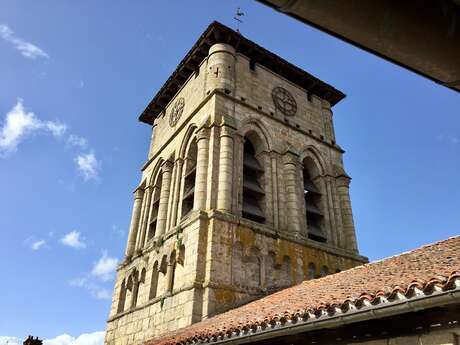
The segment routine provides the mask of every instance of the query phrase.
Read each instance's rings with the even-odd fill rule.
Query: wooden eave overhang
[[[235,48],[236,52],[244,55],[254,62],[264,66],[311,93],[316,95],[330,102],[332,106],[344,98],[345,94],[301,69],[244,37],[239,33],[214,20],[203,33],[191,49],[182,60],[172,74],[150,102],[139,118],[139,121],[152,125],[155,119],[162,111],[184,84],[189,77],[193,73],[199,68],[199,64],[205,59],[211,46],[217,43],[224,43],[229,44]]]

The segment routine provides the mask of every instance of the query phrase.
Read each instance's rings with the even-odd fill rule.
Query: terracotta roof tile
[[[291,322],[293,320],[308,318],[314,315],[318,316],[322,313],[334,314],[337,309],[346,310],[350,307],[364,303],[378,304],[384,299],[392,299],[402,295],[409,297],[418,291],[429,292],[436,286],[443,290],[454,288],[453,284],[458,283],[460,276],[460,236],[458,236],[408,252],[382,260],[360,266],[318,279],[305,281],[299,284],[216,316],[159,338],[148,341],[147,345],[159,344],[164,345],[211,341],[241,333],[248,332],[257,327],[268,328],[272,324]]]

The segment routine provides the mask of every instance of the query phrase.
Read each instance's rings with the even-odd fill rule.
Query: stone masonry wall
[[[154,132],[147,161],[142,170],[141,182],[135,192],[133,213],[125,259],[118,269],[107,328],[106,344],[139,344],[148,339],[188,325],[284,287],[358,265],[367,260],[358,254],[349,194],[349,179],[343,167],[341,148],[336,144],[330,104],[282,78],[273,72],[257,64],[251,69],[247,58],[225,44],[212,46],[209,54],[155,121]],[[265,225],[242,218],[242,202],[243,146],[246,139],[255,145],[256,156],[264,171],[261,183],[265,193],[264,199]],[[324,214],[323,226],[328,240],[324,244],[308,239],[309,228],[303,197],[303,167],[306,161],[312,170],[312,177],[321,193],[321,210]],[[276,85],[287,89],[295,98],[298,109],[296,115],[286,117],[274,107],[271,92]],[[182,214],[187,172],[196,163],[193,210],[187,215]],[[171,127],[169,121],[172,107],[181,96],[185,101],[184,110],[177,123]],[[152,210],[157,197],[159,201],[156,216]],[[151,230],[152,219],[156,219],[155,232]]]

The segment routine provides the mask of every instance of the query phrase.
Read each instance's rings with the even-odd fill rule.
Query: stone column
[[[220,140],[219,170],[218,181],[218,190],[217,209],[228,212],[231,212],[232,206],[233,168],[233,137],[234,129],[224,125],[221,129]]]
[[[217,200],[218,180],[219,158],[220,134],[220,127],[213,124],[210,130],[209,148],[208,161],[207,188],[206,209],[217,209]]]
[[[351,206],[351,202],[349,194],[349,186],[351,179],[350,177],[343,175],[337,177],[337,191],[339,196],[341,208],[342,222],[344,234],[345,242],[345,248],[352,251],[356,252],[358,251],[355,231],[353,218]]]
[[[333,199],[332,192],[330,189],[330,175],[319,175],[311,179],[312,181],[317,188],[319,189],[321,194],[320,205],[319,207],[323,214],[322,230],[327,239],[327,242],[335,246],[338,246],[338,239],[337,228],[334,217],[334,210],[332,201]]]
[[[297,237],[300,233],[301,215],[301,210],[300,208],[301,204],[299,200],[299,174],[298,172],[299,168],[299,155],[289,151],[283,156],[286,197],[287,220],[287,227],[290,234]]]
[[[142,202],[140,208],[140,213],[138,223],[138,227],[137,234],[135,242],[135,247],[134,249],[135,253],[139,250],[140,244],[140,239],[142,231],[143,221],[144,214],[146,202],[145,187],[144,190],[144,194]]]
[[[136,241],[139,225],[139,220],[144,191],[140,188],[136,188],[134,195],[134,204],[133,208],[130,228],[127,247],[126,252],[126,257],[131,257],[134,253]]]
[[[273,226],[275,229],[279,229],[279,196],[278,185],[277,172],[278,169],[277,164],[277,159],[278,153],[271,151],[270,154],[271,165],[272,181],[272,197],[273,219]]]
[[[197,152],[196,175],[195,184],[194,199],[193,210],[200,210],[205,209],[206,205],[207,179],[208,162],[209,148],[209,129],[204,127],[203,127],[198,130],[197,135]]]
[[[148,228],[149,216],[151,205],[151,199],[153,191],[153,187],[148,185],[145,189],[145,196],[144,200],[145,205],[143,210],[142,223],[141,225],[140,223],[140,237],[137,246],[138,249],[142,249],[144,247],[146,234]]]
[[[157,220],[157,232],[156,237],[160,236],[164,234],[166,230],[166,226],[168,206],[169,196],[170,195],[171,179],[173,165],[171,161],[165,161],[162,166],[162,174],[163,172],[162,180],[162,184],[161,188],[159,206]]]
[[[173,199],[172,201],[170,217],[171,217],[170,224],[171,227],[175,226],[177,222],[177,214],[179,201],[182,177],[183,166],[184,160],[183,158],[178,158],[175,162],[175,167],[176,173],[173,185]]]
[[[324,179],[325,190],[328,194],[324,194],[325,200],[322,200],[324,206],[323,208],[325,212],[325,220],[327,223],[327,228],[330,229],[331,243],[338,247],[344,248],[343,239],[343,232],[341,216],[340,207],[340,201],[337,200],[338,196],[334,177],[328,175],[318,180],[321,182],[322,179]]]

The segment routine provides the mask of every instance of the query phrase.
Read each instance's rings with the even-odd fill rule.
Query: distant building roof
[[[266,332],[308,323],[315,324],[334,317],[346,316],[361,310],[375,310],[384,306],[401,306],[414,301],[443,295],[454,290],[460,290],[460,236],[419,248],[415,250],[318,279],[305,281],[299,284],[229,311],[215,316],[168,335],[148,341],[147,345],[185,344],[208,343],[231,340]]]
[[[214,21],[208,27],[177,67],[140,116],[139,120],[149,124],[153,124],[154,119],[163,111],[165,107],[183,85],[192,73],[196,71],[199,65],[206,57],[211,46],[216,43],[226,43],[231,45],[240,53],[251,59],[255,62],[264,66],[303,88],[309,92],[329,101],[333,106],[345,97],[345,94],[271,52],[244,37],[239,33],[218,22]]]

